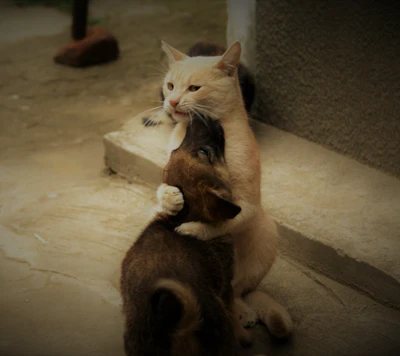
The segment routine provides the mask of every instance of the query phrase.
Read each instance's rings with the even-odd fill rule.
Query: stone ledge
[[[262,184],[263,202],[279,225],[281,240],[280,246],[281,252],[322,273],[367,294],[378,301],[400,309],[400,181],[392,177],[294,135],[253,120],[252,125],[261,148],[262,168]],[[108,133],[104,138],[106,165],[130,181],[139,176],[152,184],[158,184],[161,180],[162,169],[166,161],[165,150],[171,126],[166,124],[155,127],[145,127],[141,125],[141,117],[135,117],[124,131]]]

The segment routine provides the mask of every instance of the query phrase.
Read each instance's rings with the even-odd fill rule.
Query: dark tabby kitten
[[[254,79],[252,75],[244,65],[245,64],[240,63],[238,67],[238,74],[239,82],[246,111],[249,115],[254,99],[255,95],[255,86]],[[204,56],[219,56],[225,53],[226,49],[218,44],[210,42],[206,42],[202,41],[204,42],[199,42],[190,47],[187,53],[187,55],[191,57]],[[143,124],[147,126],[152,126],[157,124],[148,118],[143,118]],[[160,95],[162,103],[165,100],[162,89]]]
[[[188,238],[175,232],[174,228],[187,221],[221,222],[233,218],[241,211],[240,207],[230,202],[231,195],[227,170],[224,159],[224,132],[218,121],[206,118],[195,118],[189,125],[184,139],[180,147],[173,152],[163,174],[164,183],[179,187],[185,198],[184,208],[175,216],[158,214],[144,230],[135,243],[128,251],[122,263],[121,290],[124,311],[126,318],[126,328],[124,336],[126,354],[130,356],[164,356],[237,355],[237,340],[243,345],[251,343],[250,333],[239,325],[238,317],[233,310],[233,294],[231,283],[233,272],[233,248],[229,236],[221,237],[208,242]]]

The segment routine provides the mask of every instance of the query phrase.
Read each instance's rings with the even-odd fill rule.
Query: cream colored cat
[[[206,240],[229,233],[233,234],[235,250],[235,271],[233,283],[237,306],[240,311],[243,326],[252,326],[259,319],[266,324],[272,334],[281,337],[289,335],[292,330],[292,321],[286,310],[267,294],[256,289],[271,267],[276,257],[277,245],[277,232],[275,224],[271,218],[263,209],[261,204],[260,183],[261,170],[259,148],[249,124],[242,98],[237,75],[237,68],[241,53],[241,45],[237,41],[220,57],[189,57],[163,42],[162,46],[169,60],[169,71],[164,79],[163,91],[165,99],[164,110],[170,114],[177,123],[172,133],[168,149],[169,153],[180,145],[186,132],[186,127],[193,113],[202,113],[220,121],[225,133],[225,156],[230,175],[234,203],[242,207],[242,212],[232,220],[218,226],[196,222],[184,223],[177,228],[178,232],[185,235],[193,235],[202,240]],[[184,200],[178,188],[163,184],[159,188],[157,194],[160,204],[159,209],[170,214],[176,214],[183,208]]]

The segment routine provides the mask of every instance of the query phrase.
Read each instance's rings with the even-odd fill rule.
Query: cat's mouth
[[[173,112],[174,116],[176,116],[182,118],[188,115],[187,114],[187,113],[176,110]]]

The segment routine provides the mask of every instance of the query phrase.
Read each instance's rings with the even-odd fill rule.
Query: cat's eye
[[[167,83],[167,87],[171,92],[174,88],[174,85],[170,82]]]
[[[201,87],[202,86],[198,86],[192,85],[188,87],[189,91],[194,92],[200,89]]]

